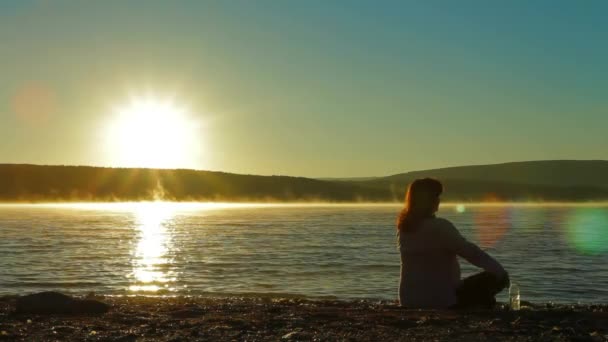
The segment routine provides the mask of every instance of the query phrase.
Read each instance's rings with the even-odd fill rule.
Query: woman
[[[443,190],[442,184],[434,178],[416,179],[408,188],[405,200],[405,207],[400,214],[397,223],[397,235],[401,258],[401,275],[399,287],[399,296],[400,304],[409,308],[429,308],[440,309],[444,308],[491,307],[495,304],[495,295],[504,289],[509,283],[508,274],[498,262],[474,244],[466,240],[449,220],[435,217],[440,203],[440,196]],[[485,271],[461,281],[460,268],[457,255]]]

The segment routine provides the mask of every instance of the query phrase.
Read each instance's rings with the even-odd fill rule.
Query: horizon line
[[[385,202],[331,202],[313,201],[307,202],[303,201],[297,202],[230,202],[222,201],[218,202],[210,201],[179,201],[161,200],[157,201],[151,200],[149,201],[117,201],[113,202],[103,201],[96,202],[92,201],[63,201],[53,202],[49,201],[39,202],[0,202],[0,207],[22,206],[51,207],[107,207],[149,205],[165,205],[180,206],[185,208],[190,207],[227,208],[254,207],[296,207],[307,206],[311,207],[318,206],[374,206],[378,207],[383,206],[394,206],[403,205],[403,201]],[[562,206],[573,207],[601,207],[608,206],[608,200],[601,201],[568,201],[564,202],[558,201],[515,201],[493,202],[482,202],[478,201],[470,202],[463,201],[457,202],[441,202],[440,207],[501,207],[505,206],[526,207],[558,207]]]
[[[382,176],[371,176],[333,177],[325,177],[321,176],[317,177],[280,174],[263,174],[245,173],[205,169],[178,167],[172,168],[150,167],[107,166],[78,164],[47,164],[25,163],[0,163],[0,166],[26,166],[49,167],[79,167],[94,168],[117,169],[159,170],[177,171],[180,170],[208,172],[221,173],[250,176],[279,177],[305,178],[317,180],[342,180],[367,178],[369,179],[391,177],[416,172],[427,172],[466,167],[496,166],[501,165],[525,163],[558,162],[608,162],[608,160],[602,159],[542,159],[540,160],[533,160],[511,161],[494,163],[461,165],[449,166],[426,169],[411,170],[393,174],[389,174]]]

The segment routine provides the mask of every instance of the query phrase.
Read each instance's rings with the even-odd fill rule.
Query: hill
[[[486,165],[464,166],[409,172],[385,177],[384,180],[405,182],[422,177],[432,177],[440,179],[446,179],[491,182],[503,182],[517,184],[556,186],[562,187],[579,186],[597,187],[608,188],[608,161],[594,161],[558,160],[556,161],[538,161],[516,162]]]
[[[396,196],[401,196],[405,187],[412,181],[418,178],[428,177],[437,178],[444,183],[446,190],[444,198],[448,200],[482,201],[487,200],[516,201],[583,201],[604,200],[608,199],[608,161],[583,161],[562,160],[558,161],[534,161],[497,164],[453,167],[409,172],[390,176],[361,181],[348,181],[370,189],[381,189],[392,192]]]
[[[158,199],[182,201],[314,201],[347,202],[364,200],[369,201],[386,201],[386,193],[380,189],[363,188],[357,184],[325,181],[300,177],[243,175],[209,171],[123,168],[108,168],[77,166],[51,166],[0,164],[0,201],[6,202],[17,201],[133,201]],[[365,198],[359,198],[363,193]]]
[[[0,164],[0,202],[73,201],[133,201],[158,199],[180,201],[228,201],[259,202],[268,201],[377,202],[402,201],[407,184],[414,179],[422,177],[434,177],[440,179],[446,186],[445,200],[453,201],[608,201],[608,180],[603,176],[608,174],[608,161],[538,161],[475,166],[467,166],[411,172],[385,177],[332,180],[322,180],[299,177],[245,175],[211,171],[92,167],[82,166],[48,166],[17,164]]]

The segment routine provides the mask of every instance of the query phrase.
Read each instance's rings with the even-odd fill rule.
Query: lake
[[[396,300],[399,274],[399,258],[395,240],[395,218],[401,206],[394,205],[262,205],[171,203],[22,205],[0,205],[0,294],[20,294],[46,290],[57,290],[76,294],[92,292],[111,295],[268,295],[347,299],[366,298]],[[520,287],[523,299],[535,302],[581,303],[608,303],[608,205],[445,205],[438,215],[454,222],[463,235],[480,245],[503,264]],[[464,275],[475,273],[475,268],[460,260]],[[506,292],[497,299],[506,301]]]

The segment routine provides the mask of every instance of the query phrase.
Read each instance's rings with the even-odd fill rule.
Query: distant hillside
[[[367,188],[394,192],[397,195],[401,195],[408,184],[416,178],[430,177],[437,178],[443,182],[446,188],[445,199],[452,200],[468,200],[472,201],[485,200],[524,201],[536,200],[541,201],[575,201],[604,200],[608,199],[608,161],[532,161],[498,164],[454,167],[411,172],[361,181],[349,181]]]
[[[600,201],[608,200],[608,161],[541,161],[478,166],[469,166],[413,172],[386,177],[333,180],[321,180],[298,177],[242,175],[210,171],[87,167],[81,166],[51,166],[0,164],[0,202],[29,201],[131,201],[159,199],[181,201],[284,201],[373,202],[402,201],[407,184],[414,179],[422,177],[434,177],[442,180],[446,188],[443,198],[450,201]]]
[[[608,161],[589,161],[560,160],[556,161],[539,161],[515,162],[498,164],[454,167],[410,172],[382,178],[389,181],[408,181],[422,177],[434,177],[440,179],[464,180],[490,182],[502,182],[518,184],[523,184],[557,186],[584,186],[608,188]]]
[[[219,172],[186,170],[107,168],[72,166],[49,166],[0,164],[0,201],[8,202],[13,201],[130,201],[159,199],[183,201],[333,201],[342,202],[363,201],[387,201],[386,192],[380,189],[363,188],[356,184],[323,181],[299,177],[242,175]]]

